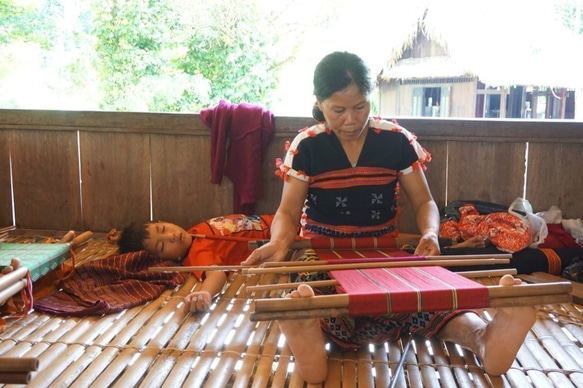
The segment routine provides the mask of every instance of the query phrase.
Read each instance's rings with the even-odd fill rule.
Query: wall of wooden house
[[[12,225],[14,213],[17,228],[25,229],[84,230],[107,233],[112,227],[120,228],[133,221],[165,220],[188,227],[206,218],[232,213],[232,185],[226,177],[220,185],[210,184],[210,131],[196,114],[0,110],[0,227]],[[581,187],[583,179],[580,157],[583,153],[583,123],[564,120],[525,121],[509,120],[398,118],[399,123],[415,133],[424,147],[433,154],[426,176],[438,206],[442,208],[451,200],[478,200],[509,204],[524,192],[536,211],[546,210],[553,204],[562,209],[565,218],[583,218]],[[274,173],[274,159],[283,156],[285,141],[292,139],[299,129],[314,122],[310,117],[275,117],[276,136],[263,159],[263,197],[257,205],[257,213],[274,213],[281,195],[282,182]],[[400,229],[404,232],[417,232],[407,197],[401,192]]]
[[[435,87],[450,86],[450,109],[448,117],[453,118],[457,117],[462,118],[475,117],[475,82],[460,82],[445,84],[434,83],[402,84],[393,80],[389,82],[380,81],[379,86],[379,114],[384,117],[397,116],[402,116],[406,117],[413,116],[413,89],[417,87]]]

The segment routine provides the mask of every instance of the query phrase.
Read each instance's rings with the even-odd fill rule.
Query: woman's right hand
[[[246,266],[250,266],[259,265],[266,262],[277,262],[284,261],[287,255],[288,249],[281,244],[271,241],[270,242],[254,250],[248,257],[245,261],[241,262],[241,265]]]

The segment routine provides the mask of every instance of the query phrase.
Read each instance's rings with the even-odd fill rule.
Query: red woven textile
[[[334,271],[330,273],[331,278],[335,279],[340,283],[337,287],[338,292],[348,294],[349,298],[349,314],[353,316],[440,311],[445,311],[470,308],[480,308],[489,306],[489,295],[487,287],[452,272],[442,267],[432,266],[428,267],[408,267]]]
[[[333,238],[318,237],[310,239],[312,249],[351,249],[374,248],[396,248],[396,239],[393,237],[370,237],[348,238]]]
[[[117,254],[98,260],[86,263],[78,267],[70,278],[66,279],[60,283],[61,290],[34,303],[35,310],[59,315],[82,316],[108,314],[118,312],[131,307],[145,303],[156,298],[167,288],[183,284],[189,273],[169,273],[148,271],[148,267],[167,267],[176,265],[176,261],[162,260],[146,251],[139,251],[122,254]]]
[[[395,248],[387,248],[375,249],[370,248],[366,249],[357,249],[353,250],[349,249],[314,249],[319,260],[326,260],[332,263],[336,260],[340,263],[348,263],[349,261],[344,260],[349,259],[380,258],[385,260],[389,258],[395,258],[412,257],[409,253]],[[414,260],[422,260],[422,257],[416,256]]]

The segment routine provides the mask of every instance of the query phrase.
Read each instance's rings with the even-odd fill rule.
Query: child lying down
[[[114,229],[108,234],[108,241],[117,243],[120,253],[124,253],[145,250],[163,259],[181,261],[186,266],[215,266],[238,265],[248,257],[250,253],[246,242],[241,241],[209,239],[195,236],[210,236],[233,237],[262,240],[270,238],[270,227],[273,215],[253,216],[236,214],[213,218],[200,223],[194,226],[187,231],[175,224],[166,222],[133,223],[120,232]],[[183,309],[187,312],[206,311],[210,308],[212,299],[221,291],[228,279],[228,273],[221,271],[196,271],[195,275],[202,283],[201,288],[185,297]]]

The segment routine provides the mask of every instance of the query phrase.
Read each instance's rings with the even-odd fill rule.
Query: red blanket
[[[71,277],[61,282],[59,291],[34,303],[34,310],[61,315],[80,316],[115,313],[131,307],[145,303],[156,298],[168,287],[174,287],[184,282],[189,273],[160,273],[148,271],[148,267],[165,267],[178,265],[175,261],[164,261],[144,251],[130,253],[113,255],[103,259],[90,262],[79,266]]]

